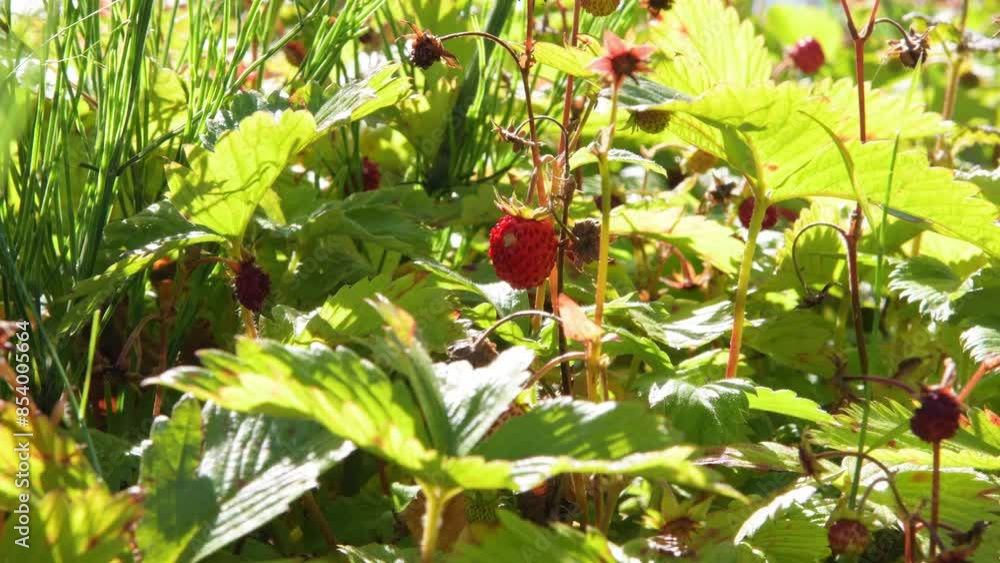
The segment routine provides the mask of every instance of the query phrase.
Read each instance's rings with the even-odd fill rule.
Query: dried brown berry
[[[930,47],[927,33],[921,34],[915,33],[911,30],[907,38],[888,41],[889,48],[886,54],[890,57],[896,57],[905,66],[909,68],[915,68],[919,62],[925,61]]]
[[[581,8],[586,12],[594,16],[606,16],[612,13],[617,9],[621,2],[621,0],[579,0]]]
[[[949,389],[941,387],[923,387],[920,397],[920,406],[914,413],[910,420],[911,431],[918,437],[924,441],[934,443],[954,437],[958,430],[962,413],[961,404]]]
[[[456,56],[444,49],[441,40],[427,30],[421,31],[412,23],[406,22],[414,33],[402,37],[413,41],[409,58],[411,63],[421,69],[426,69],[442,59],[449,68],[460,68]]]
[[[498,355],[496,345],[488,339],[484,340],[477,345],[475,344],[479,336],[473,336],[450,344],[447,350],[451,361],[467,361],[472,365],[477,368],[488,366]]]
[[[236,274],[235,283],[235,294],[238,301],[245,307],[254,312],[260,312],[271,288],[270,276],[258,266],[252,257],[239,263]]]
[[[566,254],[578,269],[588,263],[595,262],[599,258],[601,222],[596,219],[587,219],[576,222],[572,229],[572,237]]]
[[[674,0],[643,0],[642,6],[646,8],[652,16],[656,17],[659,16],[662,11],[667,11],[672,7]]]
[[[830,548],[833,554],[838,555],[858,556],[864,553],[870,543],[871,535],[867,527],[861,521],[851,518],[841,518],[831,523],[828,527],[827,535]]]
[[[655,134],[663,131],[669,123],[671,114],[669,111],[657,110],[640,111],[632,112],[632,119],[634,126],[646,133]]]

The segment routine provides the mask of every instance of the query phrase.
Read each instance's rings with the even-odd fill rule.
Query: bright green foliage
[[[4,479],[0,489],[0,508],[12,515],[6,520],[0,545],[4,554],[18,553],[18,560],[34,563],[60,563],[74,561],[102,563],[115,561],[128,544],[127,529],[139,519],[143,509],[136,491],[113,493],[103,484],[86,461],[79,446],[64,436],[44,416],[33,416],[28,427],[19,425],[13,402],[0,404],[0,443],[9,454],[0,457],[0,475]],[[30,520],[28,535],[14,528],[19,525],[18,511]],[[21,452],[27,456],[27,470],[19,466]],[[26,545],[14,542],[24,536],[28,537]],[[28,502],[22,502],[21,494],[28,494]]]
[[[903,529],[914,531],[912,563],[932,563],[931,538],[951,560],[993,561],[1000,547],[997,480],[1000,473],[1000,182],[996,21],[983,2],[880,1],[872,35],[856,45],[846,19],[864,31],[874,1],[600,0],[612,13],[596,18],[577,2],[497,0],[6,2],[0,13],[0,317],[0,367],[0,554],[19,563],[463,562],[470,561],[817,563],[833,559],[827,524],[854,513],[872,532],[872,547],[858,561],[903,561]],[[550,278],[525,292],[498,280],[489,253],[517,241],[490,231],[505,212],[549,220],[561,246]],[[955,434],[932,446],[910,428],[919,407],[922,423]],[[15,544],[24,508],[30,512],[30,550]],[[949,402],[949,392],[961,406],[935,414],[932,401]],[[810,51],[806,36],[816,37],[826,56]]]
[[[215,517],[218,509],[214,501],[213,487],[210,479],[196,474],[201,455],[202,432],[201,407],[195,399],[185,398],[175,405],[170,421],[162,419],[155,421],[150,436],[152,442],[144,451],[139,484],[147,491],[146,510],[136,534],[136,541],[147,556],[163,561],[179,561],[182,553],[199,529]],[[200,499],[193,504],[185,499]]]
[[[315,138],[316,123],[307,111],[286,111],[277,116],[260,111],[240,122],[239,129],[222,137],[212,150],[193,148],[187,156],[188,166],[175,166],[169,169],[170,199],[181,212],[187,214],[193,222],[237,241],[241,239],[253,213],[261,199],[290,160],[301,151]]]

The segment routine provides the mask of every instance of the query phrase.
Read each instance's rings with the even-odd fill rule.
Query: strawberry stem
[[[734,318],[727,365],[725,377],[730,379],[735,378],[739,361],[745,317],[747,297],[750,278],[756,246],[756,239],[761,230],[769,202],[760,197],[754,206],[749,227],[738,279],[737,292],[734,301]]]

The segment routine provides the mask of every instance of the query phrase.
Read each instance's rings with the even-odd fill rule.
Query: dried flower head
[[[601,73],[616,86],[620,86],[626,77],[636,80],[635,74],[648,72],[652,70],[648,65],[650,55],[655,51],[655,47],[647,45],[634,46],[627,43],[611,31],[606,31],[604,35],[604,47],[605,53],[591,64],[589,68]]]
[[[422,69],[426,69],[442,59],[449,68],[460,68],[461,66],[455,56],[444,48],[441,40],[427,30],[422,31],[414,24],[410,22],[404,22],[413,30],[413,34],[405,35],[401,38],[413,41],[409,58],[412,64]]]
[[[912,28],[907,38],[888,41],[889,48],[886,54],[890,58],[895,57],[905,66],[909,68],[915,68],[919,62],[925,61],[930,47],[928,36],[929,32],[921,34],[915,33]]]
[[[567,256],[578,269],[582,268],[585,264],[593,262],[599,259],[601,223],[596,219],[585,219],[575,223],[572,229],[572,237],[567,252]]]
[[[514,127],[509,128],[505,128],[494,122],[493,123],[494,129],[501,141],[511,144],[513,152],[519,153],[523,151],[526,146],[531,146],[533,142],[526,138],[524,131],[516,131]]]

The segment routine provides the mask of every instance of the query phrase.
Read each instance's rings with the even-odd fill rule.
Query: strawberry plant
[[[263,0],[0,3],[0,551],[5,561],[67,563],[557,561],[561,562],[995,562],[1000,544],[1000,219],[999,8],[983,0],[913,1],[585,0],[571,1]]]

